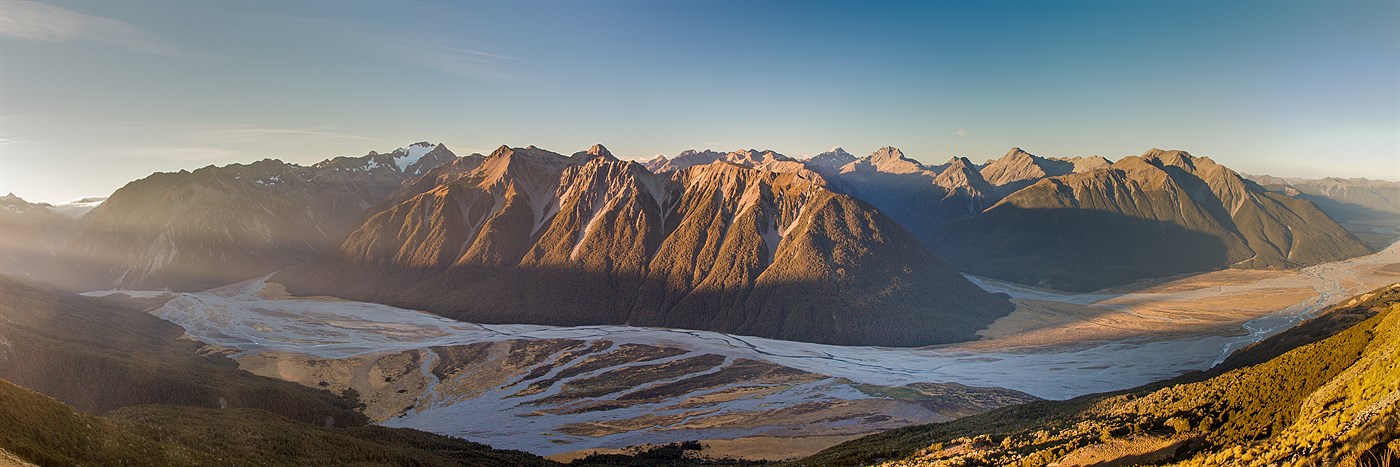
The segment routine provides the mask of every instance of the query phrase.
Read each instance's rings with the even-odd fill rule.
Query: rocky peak
[[[513,149],[506,145],[501,145],[496,149],[489,155],[486,157],[489,159],[493,159],[509,157],[513,153]]]
[[[917,173],[926,170],[921,164],[904,156],[902,151],[891,146],[887,146],[877,150],[867,157],[855,161],[842,168],[842,172],[851,172],[863,170],[871,170],[882,173],[899,174]]]
[[[1025,151],[1021,148],[1017,147],[1013,147],[1000,159],[1005,160],[1033,160],[1039,157]]]
[[[771,150],[767,150],[759,151],[755,149],[743,149],[726,154],[724,159],[729,162],[753,167],[762,165],[767,162],[784,161],[789,161],[793,159]]]
[[[905,160],[904,155],[900,149],[891,146],[887,146],[876,150],[869,157],[872,161],[879,162],[884,162],[901,160]]]
[[[584,160],[591,160],[597,158],[601,158],[607,160],[618,160],[607,148],[600,144],[595,144],[588,149],[588,150],[576,153],[571,157],[576,158],[580,158]]]
[[[1082,173],[1108,167],[1113,163],[1104,157],[1095,155],[1093,156],[1068,158],[1064,160],[1073,164],[1073,172],[1078,173]]]
[[[1013,147],[1002,158],[992,161],[982,168],[981,174],[989,183],[999,186],[1010,186],[1014,188],[1019,188],[1041,178],[1072,173],[1074,169],[1074,164],[1070,162],[1046,159],[1027,152],[1018,147]]]
[[[642,165],[649,171],[656,173],[660,172],[663,167],[665,167],[669,159],[663,155],[658,155],[651,159],[642,161]]]
[[[1195,171],[1197,158],[1193,156],[1185,151],[1175,150],[1164,150],[1156,148],[1152,148],[1142,154],[1142,159],[1159,166],[1176,166],[1191,171]]]
[[[947,164],[946,168],[935,177],[934,184],[949,190],[963,189],[977,195],[983,195],[990,194],[992,187],[975,168],[971,161],[964,157],[953,157]]]
[[[820,168],[837,168],[855,161],[858,158],[838,146],[814,156],[807,160],[807,163]]]
[[[699,165],[705,165],[724,158],[725,154],[713,151],[708,149],[702,150],[689,149],[681,152],[676,157],[668,159],[661,159],[657,164],[655,160],[647,163],[647,168],[655,173],[678,171]]]
[[[600,144],[594,144],[587,152],[587,154],[595,156],[601,156],[612,157],[612,155],[607,149],[607,148]]]
[[[970,160],[965,157],[958,156],[954,156],[947,162],[945,171],[950,170],[972,170],[974,166]]]
[[[494,183],[510,178],[523,177],[534,179],[541,179],[556,176],[566,166],[579,161],[532,145],[524,148],[512,148],[508,146],[502,145],[485,158],[480,167],[475,171]]]

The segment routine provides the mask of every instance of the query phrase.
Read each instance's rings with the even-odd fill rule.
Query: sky
[[[418,141],[442,142],[459,154],[532,144],[567,155],[600,142],[621,158],[645,158],[692,149],[772,149],[797,158],[838,146],[860,155],[890,144],[922,162],[939,163],[957,155],[984,162],[1018,146],[1041,156],[1101,155],[1114,159],[1158,147],[1211,157],[1241,172],[1285,176],[1400,179],[1400,2],[896,2],[308,2],[37,2],[0,0],[0,194],[11,192],[32,201],[58,202],[107,193],[153,172],[276,158],[305,165],[337,156],[390,150]]]

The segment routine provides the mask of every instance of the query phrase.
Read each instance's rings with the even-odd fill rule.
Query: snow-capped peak
[[[394,162],[400,172],[404,171],[410,166],[419,161],[424,155],[433,150],[435,146],[427,142],[420,142],[411,145],[406,148],[401,148],[394,152]]]

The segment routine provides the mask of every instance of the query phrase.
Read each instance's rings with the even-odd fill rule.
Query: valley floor
[[[154,304],[151,313],[183,326],[189,336],[233,357],[248,371],[339,391],[354,389],[378,423],[461,436],[498,447],[548,454],[658,442],[767,436],[834,440],[905,425],[944,420],[1038,397],[1056,399],[1132,387],[1212,366],[1235,349],[1278,332],[1348,296],[1400,280],[1400,246],[1393,246],[1377,254],[1293,271],[1219,271],[1089,294],[1069,294],[972,277],[979,286],[1012,296],[1018,311],[990,325],[980,341],[927,348],[847,347],[772,340],[699,331],[611,326],[555,327],[527,325],[479,325],[377,304],[285,295],[278,284],[253,281],[198,293],[111,291],[89,293]]]

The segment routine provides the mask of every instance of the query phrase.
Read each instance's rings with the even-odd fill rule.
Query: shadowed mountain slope
[[[1255,268],[1289,268],[1342,259],[1368,253],[1368,249],[1308,201],[1271,192],[1206,158],[1196,158],[1184,152],[1152,150],[1141,156],[1125,158],[1106,168],[1045,178],[1011,194],[982,213],[942,225],[930,238],[935,251],[963,271],[1064,290],[1087,291],[1144,278],[1230,267]]]
[[[86,414],[47,396],[0,380],[0,453],[7,452],[23,460],[41,465],[226,465],[234,462],[255,465],[442,465],[489,466],[556,465],[524,452],[496,450],[481,444],[409,429],[376,427],[324,428],[295,421],[257,409],[215,409],[150,405],[122,408],[101,417]]]
[[[801,173],[762,171],[723,161],[655,175],[637,163],[617,160],[601,146],[567,157],[534,148],[501,147],[471,171],[374,214],[346,237],[339,248],[313,265],[274,276],[297,294],[325,294],[428,310],[464,320],[490,323],[587,324],[624,324],[702,329],[784,339],[846,344],[917,345],[971,339],[976,331],[1010,310],[1010,303],[975,287],[927,251],[900,226],[856,199],[830,191]]]
[[[938,227],[953,219],[978,213],[1000,199],[997,190],[982,177],[975,166],[965,158],[955,157],[943,166],[926,166],[906,157],[898,148],[884,147],[863,158],[855,159],[836,169],[822,172],[836,191],[847,193],[869,203],[904,226],[918,239],[927,245],[931,239],[929,235]]]

